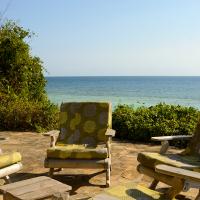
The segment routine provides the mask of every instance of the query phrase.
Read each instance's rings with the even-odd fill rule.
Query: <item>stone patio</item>
[[[30,178],[43,175],[47,175],[48,169],[43,168],[43,161],[45,157],[46,151],[49,145],[50,138],[45,137],[38,133],[28,132],[0,132],[0,137],[9,137],[8,141],[1,142],[0,145],[4,152],[18,151],[22,154],[23,158],[23,170],[11,176],[13,182]],[[160,147],[159,145],[136,144],[114,140],[112,147],[112,164],[111,183],[113,186],[122,183],[127,182],[131,180],[147,185],[149,184],[151,180],[149,177],[143,176],[138,173],[136,169],[138,163],[137,160],[137,153],[143,151],[158,151]],[[54,178],[61,182],[72,186],[71,199],[87,199],[103,191],[105,183],[105,174],[100,171],[96,170],[80,170],[66,169],[54,175]],[[186,193],[182,193],[188,198],[180,198],[183,199],[194,199],[197,193],[197,190],[193,189]],[[169,150],[174,152],[181,151],[173,148]],[[160,187],[167,187],[163,184],[159,184]]]

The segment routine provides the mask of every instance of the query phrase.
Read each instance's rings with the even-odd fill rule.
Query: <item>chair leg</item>
[[[11,180],[9,176],[8,175],[4,177],[4,179],[6,183],[7,184],[11,183]]]
[[[110,164],[110,171],[112,171],[112,166]]]
[[[58,168],[53,170],[55,171],[53,172],[59,172],[63,170],[63,168]]]
[[[69,192],[65,192],[63,193],[57,193],[53,194],[52,200],[68,200],[69,198]]]
[[[106,187],[109,187],[110,185],[110,179],[111,175],[110,177],[111,171],[111,169],[109,165],[108,166],[108,167],[106,171]]]
[[[158,180],[154,179],[149,187],[150,189],[155,190],[157,185],[159,182]]]
[[[184,181],[182,179],[176,178],[174,176],[174,180],[172,181],[176,184],[173,185],[176,185],[171,187],[171,189],[170,187],[166,193],[166,195],[167,199],[168,199],[170,200],[175,198],[175,196],[179,194],[183,189],[184,185]]]
[[[48,175],[50,176],[48,177],[53,177],[54,169],[55,168],[50,168],[49,171]]]
[[[200,200],[200,191],[199,189],[199,193],[198,193],[196,198],[194,199],[196,200]]]

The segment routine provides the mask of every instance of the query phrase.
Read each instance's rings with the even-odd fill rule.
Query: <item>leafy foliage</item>
[[[26,30],[10,20],[0,27],[0,122],[0,129],[5,130],[9,130],[13,129],[18,130],[39,130],[53,128],[57,122],[57,115],[58,111],[57,106],[51,103],[48,99],[45,90],[46,81],[43,75],[43,67],[40,58],[32,56],[30,52],[30,47],[27,41],[32,35],[29,30]]]
[[[199,111],[191,107],[187,107],[172,105],[163,104],[159,104],[154,106],[148,107],[144,107],[134,108],[130,106],[126,105],[118,105],[116,109],[114,110],[113,115],[113,127],[117,133],[116,137],[123,139],[127,139],[135,141],[141,141],[145,142],[150,141],[150,138],[154,136],[180,135],[187,135],[192,134],[194,130],[198,120],[199,115]]]

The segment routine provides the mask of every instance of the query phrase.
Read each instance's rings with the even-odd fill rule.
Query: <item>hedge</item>
[[[151,137],[154,136],[184,135],[188,135],[192,134],[194,130],[198,120],[200,112],[196,109],[192,107],[186,107],[178,105],[169,105],[162,103],[154,106],[146,107],[142,107],[136,108],[126,105],[118,105],[113,113],[113,127],[116,131],[116,137],[122,139],[126,139],[130,140],[135,141],[149,142]]]
[[[3,101],[0,97],[0,131],[3,130],[26,131],[35,131],[40,132],[58,128],[58,107],[47,100],[45,101],[32,101],[22,98],[18,98],[13,99],[8,98],[10,99],[4,98]]]

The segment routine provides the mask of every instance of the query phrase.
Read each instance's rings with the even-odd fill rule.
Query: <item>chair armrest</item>
[[[152,137],[151,140],[156,141],[160,141],[162,145],[160,150],[160,154],[162,154],[166,153],[167,150],[169,146],[169,141],[172,140],[188,140],[192,138],[192,135],[178,135],[176,136],[164,136],[156,137]]]
[[[156,141],[163,141],[178,140],[188,140],[192,138],[192,135],[178,135],[176,136],[163,136],[155,137],[151,137],[151,140]]]
[[[198,172],[188,170],[176,167],[174,167],[167,165],[166,165],[161,164],[156,166],[155,171],[159,173],[171,176],[173,176],[177,177],[181,179],[188,180],[200,183],[200,173]]]
[[[45,133],[43,133],[43,136],[49,136],[51,139],[50,143],[50,147],[54,147],[56,142],[56,138],[58,135],[60,131],[56,130],[53,130]]]
[[[114,137],[115,135],[115,133],[116,131],[112,129],[107,129],[105,135],[107,136]]]
[[[44,136],[53,136],[53,135],[57,136],[58,135],[60,131],[58,130],[54,130],[41,134]]]

